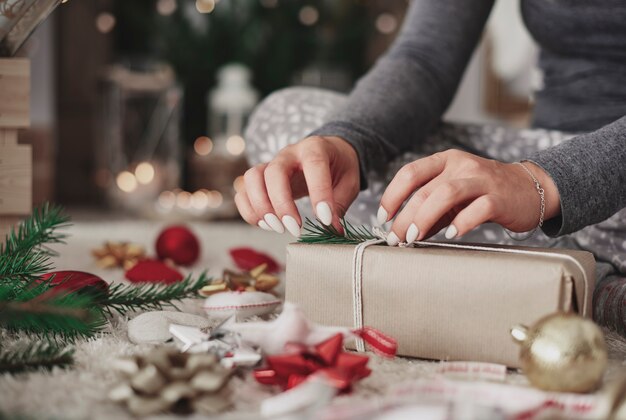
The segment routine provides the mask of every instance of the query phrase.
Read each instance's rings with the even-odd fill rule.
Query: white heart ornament
[[[214,294],[208,297],[205,301],[203,307],[208,316],[215,319],[223,319],[235,315],[238,320],[242,320],[254,316],[262,316],[272,313],[282,302],[278,298],[271,294],[257,291],[227,291]]]

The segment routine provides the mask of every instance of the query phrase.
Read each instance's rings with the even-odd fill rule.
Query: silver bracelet
[[[509,230],[505,228],[505,231],[511,239],[518,241],[523,241],[529,239],[534,235],[538,228],[542,227],[544,222],[545,208],[545,192],[541,185],[537,179],[531,171],[521,162],[514,162],[519,165],[529,174],[533,181],[536,189],[540,197],[540,210],[539,223],[535,228],[528,232],[522,237],[517,237],[512,234]]]

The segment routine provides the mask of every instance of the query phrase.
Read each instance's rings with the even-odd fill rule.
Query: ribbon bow
[[[343,351],[343,342],[344,338],[342,334],[337,334],[312,347],[307,347],[300,344],[288,344],[286,349],[288,353],[283,355],[268,356],[266,360],[268,367],[255,370],[254,377],[260,383],[268,385],[279,385],[285,390],[293,388],[306,380],[312,375],[322,375],[340,392],[349,392],[353,382],[368,376],[372,371],[366,366],[370,357]]]

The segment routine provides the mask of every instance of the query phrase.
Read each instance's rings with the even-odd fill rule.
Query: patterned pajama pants
[[[508,162],[519,160],[535,152],[555,145],[572,137],[565,133],[540,129],[516,129],[494,126],[444,123],[435,134],[431,136],[417,148],[392,162],[385,173],[368,176],[369,188],[361,192],[348,211],[346,218],[353,224],[376,225],[376,214],[382,194],[398,169],[407,163],[436,152],[452,148],[464,150],[481,156]],[[282,148],[301,139],[332,117],[332,112],[346,102],[345,95],[312,88],[290,88],[273,93],[259,105],[252,116],[246,130],[248,162],[253,165],[271,160]],[[525,241],[524,245],[581,249],[592,252],[597,259],[596,284],[593,300],[593,317],[599,324],[626,335],[626,274],[626,208],[604,222],[586,228],[573,234],[551,239],[539,231],[530,239]],[[460,241],[501,244],[521,244],[509,238],[500,226],[493,224],[484,224],[464,236]],[[308,198],[297,202],[302,217],[313,216]],[[443,239],[441,232],[433,239]]]

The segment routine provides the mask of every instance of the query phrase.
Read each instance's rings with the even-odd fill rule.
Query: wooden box
[[[19,145],[17,139],[19,129],[28,127],[30,123],[30,60],[21,58],[0,59],[0,241],[4,241],[4,237],[15,223],[30,213],[32,205],[32,154],[31,147],[27,145]]]

